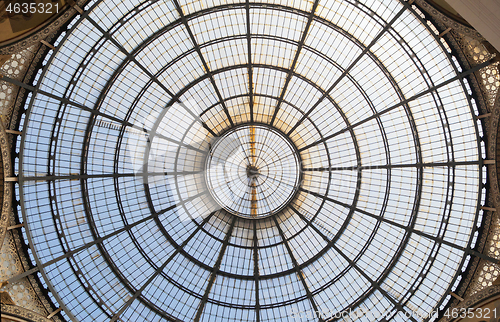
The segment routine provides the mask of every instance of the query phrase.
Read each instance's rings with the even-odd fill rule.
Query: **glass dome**
[[[36,90],[27,102],[20,152],[19,189],[23,217],[32,254],[47,287],[68,320],[83,321],[350,321],[419,321],[436,319],[435,312],[446,304],[471,256],[465,251],[475,243],[479,206],[485,197],[480,123],[476,121],[477,110],[461,67],[437,29],[411,1],[382,0],[342,1],[96,1],[91,1],[56,40],[57,48],[46,57],[36,81]]]

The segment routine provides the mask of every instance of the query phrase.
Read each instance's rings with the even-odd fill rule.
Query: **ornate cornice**
[[[28,36],[20,36],[24,37],[18,40],[12,41],[7,45],[3,46],[0,45],[0,55],[5,54],[10,54],[17,53],[33,45],[38,44],[42,40],[46,39],[47,37],[52,36],[72,17],[77,14],[77,10],[72,7],[67,9],[58,17],[51,23],[34,32]],[[88,0],[79,0],[75,1],[79,6],[83,6]]]
[[[456,312],[463,312],[468,310],[482,307],[492,300],[497,300],[500,296],[500,286],[496,285],[493,285],[482,290],[466,298],[453,308]],[[448,321],[459,321],[464,319],[458,318],[453,318],[450,313],[450,317],[445,320]],[[493,321],[498,321],[491,316],[484,320]]]
[[[4,181],[6,177],[12,177],[13,172],[12,167],[11,151],[9,141],[8,135],[5,130],[3,122],[0,122],[0,151],[2,159],[3,171],[2,175],[0,175],[0,182],[3,183],[4,189],[3,202],[1,206],[0,227],[0,245],[3,245],[4,238],[8,227],[12,212],[12,202],[13,182]]]
[[[11,316],[23,320],[31,322],[53,322],[53,320],[47,318],[41,315],[29,310],[19,306],[13,305],[7,305],[2,303],[0,308],[3,316],[7,317]]]
[[[30,261],[24,249],[25,245],[19,229],[11,229],[7,239],[6,235],[6,228],[17,223],[13,201],[14,189],[15,182],[5,182],[3,177],[11,177],[15,175],[13,169],[13,158],[11,147],[15,145],[15,134],[9,134],[6,130],[16,129],[18,121],[23,111],[24,103],[29,92],[24,89],[0,80],[1,91],[7,95],[3,103],[0,115],[0,147],[1,165],[4,175],[0,175],[0,184],[4,184],[4,196],[0,214],[0,242],[1,251],[11,254],[15,264],[15,270],[11,273],[18,274],[30,268]],[[3,289],[7,291],[17,299],[19,295],[24,301],[28,301],[27,307],[31,308],[32,310],[18,306],[9,307],[8,309],[16,310],[14,316],[32,321],[49,321],[43,316],[31,310],[44,314],[54,312],[56,308],[47,295],[46,291],[35,276],[31,275],[12,284],[8,284]],[[14,54],[2,67],[1,72],[11,78],[26,83],[30,83],[34,76],[41,60],[49,49],[45,46],[35,41],[32,46]],[[56,32],[48,35],[45,39],[50,42],[55,38]],[[50,321],[61,321],[58,316],[52,316]]]
[[[442,23],[448,27],[453,29],[465,35],[472,37],[481,41],[485,40],[483,36],[473,28],[464,25],[460,23],[455,20],[451,19],[442,13],[424,0],[415,0],[415,2],[418,6],[424,10],[430,15],[431,15],[433,19]]]

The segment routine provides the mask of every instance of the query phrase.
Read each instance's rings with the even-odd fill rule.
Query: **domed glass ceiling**
[[[82,321],[292,321],[336,320],[341,312],[357,311],[356,320],[420,321],[447,303],[470,256],[466,251],[473,246],[480,202],[484,202],[481,129],[474,116],[478,114],[460,66],[437,30],[412,3],[393,0],[333,1],[156,1],[91,1],[56,41],[57,49],[47,56],[28,104],[20,149],[19,188],[23,216],[34,259],[46,284],[67,319]]]

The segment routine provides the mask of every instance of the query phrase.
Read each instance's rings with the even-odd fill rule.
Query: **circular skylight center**
[[[282,134],[269,126],[259,125],[245,125],[231,130],[217,140],[211,149],[206,161],[206,175],[209,191],[219,205],[231,213],[241,217],[250,218],[262,218],[276,213],[283,209],[293,197],[300,181],[300,159],[293,144]]]

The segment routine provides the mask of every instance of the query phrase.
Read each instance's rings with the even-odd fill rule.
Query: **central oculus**
[[[287,206],[294,196],[299,186],[301,171],[299,154],[291,140],[278,130],[266,125],[253,124],[239,126],[228,131],[223,135],[215,140],[207,156],[206,165],[206,181],[210,193],[220,207],[235,215],[246,218],[254,219],[266,217],[277,213]]]

